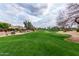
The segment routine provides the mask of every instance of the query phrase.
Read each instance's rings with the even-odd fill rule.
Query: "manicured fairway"
[[[22,56],[29,56],[27,55],[32,56],[32,55],[39,56],[47,56],[45,55],[49,56],[47,55],[52,56],[56,55],[54,56],[58,55],[56,56],[65,55],[63,56],[68,55],[66,56],[73,55],[79,55],[79,44],[77,43],[69,42],[64,40],[64,39],[70,37],[68,35],[58,34],[55,32],[43,31],[39,31],[37,32],[33,32],[21,35],[16,35],[5,37],[0,37],[0,55],[15,55],[16,57],[16,55],[20,56],[24,55]]]

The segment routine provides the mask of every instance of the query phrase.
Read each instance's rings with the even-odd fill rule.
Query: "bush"
[[[0,28],[3,29],[7,29],[12,25],[7,23],[1,22],[0,22]]]
[[[78,32],[79,32],[79,29],[75,30]]]

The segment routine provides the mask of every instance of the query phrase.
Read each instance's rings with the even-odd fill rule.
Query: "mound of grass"
[[[52,56],[56,56],[57,55],[58,56],[65,55],[63,56],[68,55],[66,56],[71,55],[79,55],[79,44],[74,43],[70,42],[64,41],[64,39],[70,37],[67,35],[58,34],[55,32],[43,31],[39,31],[37,32],[33,32],[26,34],[21,35],[17,35],[5,37],[1,37],[0,40],[0,55],[5,55],[14,56],[12,55],[19,56],[47,56],[45,55],[49,56],[47,55]]]

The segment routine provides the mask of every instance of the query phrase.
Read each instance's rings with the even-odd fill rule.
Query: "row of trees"
[[[12,31],[13,30],[21,31],[25,29],[25,30],[33,30],[34,31],[35,27],[33,26],[32,23],[28,21],[24,21],[23,23],[24,23],[24,27],[21,27],[21,26],[13,26],[10,24],[9,23],[0,22],[0,31],[2,31],[2,30],[6,30],[6,31],[11,30]],[[25,28],[24,28],[25,27]]]
[[[62,30],[56,26],[54,27],[50,27],[42,28],[38,28],[35,30],[42,30],[53,31],[57,31]]]

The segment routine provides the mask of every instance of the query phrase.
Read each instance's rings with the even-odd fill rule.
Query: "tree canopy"
[[[57,18],[57,22],[58,26],[60,25],[62,27],[72,27],[74,25],[79,25],[79,4],[75,3],[70,3],[69,5],[68,3],[63,13],[63,9],[62,11],[59,11],[59,14]]]
[[[7,29],[12,25],[7,23],[1,22],[0,22],[0,28],[3,29]]]

